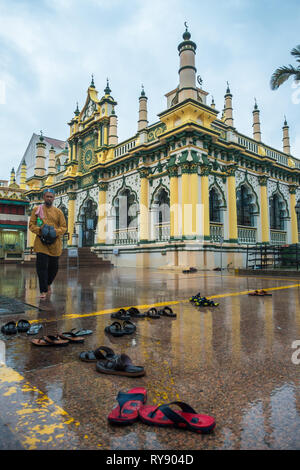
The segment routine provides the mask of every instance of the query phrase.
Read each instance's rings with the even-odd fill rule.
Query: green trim
[[[6,199],[2,199],[1,197],[0,202],[0,204],[3,203],[11,205],[28,205],[30,204],[29,201],[18,201]]]
[[[27,224],[26,226],[22,225],[15,225],[1,224],[0,222],[0,229],[6,228],[9,229],[16,229],[24,231],[27,231]]]

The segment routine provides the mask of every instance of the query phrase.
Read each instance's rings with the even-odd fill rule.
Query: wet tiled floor
[[[226,271],[222,273],[209,271],[190,274],[161,270],[122,268],[98,270],[91,268],[60,270],[54,285],[51,300],[39,301],[36,275],[33,269],[8,265],[0,267],[0,295],[17,298],[42,310],[28,310],[25,314],[0,316],[1,325],[11,320],[26,318],[31,322],[42,322],[47,333],[67,331],[73,328],[87,328],[93,330],[93,335],[86,337],[84,344],[71,344],[64,348],[35,348],[25,333],[7,337],[0,333],[0,339],[5,342],[6,363],[0,369],[0,449],[12,448],[37,449],[152,449],[166,450],[217,449],[300,449],[300,352],[292,346],[300,348],[300,278],[256,277],[239,277]],[[146,387],[148,394],[147,404],[160,404],[178,400],[186,402],[199,412],[214,416],[218,425],[211,435],[199,435],[188,431],[150,427],[140,422],[121,428],[108,425],[107,416],[116,403],[115,398],[119,390],[127,390],[137,386]],[[134,364],[145,366],[146,376],[137,379],[99,374],[94,365],[82,362],[78,359],[80,351],[94,349],[101,345],[109,346],[117,352],[129,354]],[[137,332],[120,338],[109,337],[104,332],[104,327],[111,324],[110,313],[124,307],[136,306],[142,311],[161,304],[171,306],[178,318],[142,319],[136,320]],[[203,295],[212,297],[221,304],[216,308],[196,308],[188,301],[189,297],[199,292]],[[273,296],[259,297],[248,296],[248,292],[258,288],[267,288]]]

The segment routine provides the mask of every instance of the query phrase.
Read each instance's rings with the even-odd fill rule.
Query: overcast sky
[[[196,61],[197,73],[203,80],[203,89],[213,95],[221,118],[227,79],[233,96],[234,124],[240,132],[252,137],[252,113],[255,96],[261,113],[262,141],[278,149],[282,150],[282,127],[285,114],[290,128],[292,154],[300,159],[300,87],[289,80],[276,91],[271,91],[269,84],[271,74],[279,65],[298,64],[290,54],[291,49],[300,43],[300,0],[54,0],[0,0],[0,179],[8,179],[12,167],[17,168],[33,132],[43,131],[46,136],[64,140],[69,136],[68,122],[73,118],[77,100],[81,109],[84,104],[92,73],[101,98],[108,76],[112,95],[118,103],[117,107],[119,142],[136,134],[138,115],[138,99],[143,83],[148,98],[149,124],[159,121],[157,115],[166,108],[165,93],[177,87],[179,59],[177,48],[182,39],[185,20],[197,47]]]

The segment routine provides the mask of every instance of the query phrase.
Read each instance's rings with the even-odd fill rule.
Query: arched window
[[[209,191],[209,209],[210,221],[213,222],[221,222],[221,217],[220,206],[221,204],[218,195],[217,191],[213,188]]]
[[[135,226],[137,225],[137,208],[135,196],[132,192],[131,194],[128,188],[127,190],[122,191],[116,200],[115,206],[116,212],[116,228],[117,230]]]
[[[270,227],[271,229],[280,230],[284,230],[284,221],[285,211],[283,206],[283,202],[279,196],[278,194],[274,194],[270,199],[269,203],[270,219]]]
[[[163,187],[159,192],[156,201],[159,207],[158,210],[158,222],[159,224],[166,223],[170,221],[170,201],[169,196],[167,192]]]
[[[237,191],[236,195],[237,205],[237,224],[243,226],[254,226],[254,205],[252,202],[252,195],[246,185],[242,185]]]

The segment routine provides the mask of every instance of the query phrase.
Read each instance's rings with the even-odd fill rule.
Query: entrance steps
[[[97,256],[97,254],[91,251],[90,247],[83,247],[78,249],[78,267],[113,267],[113,264],[109,260],[105,260],[102,258]],[[64,249],[59,259],[59,268],[67,268],[68,264],[68,250]],[[35,257],[29,260],[22,263],[23,266],[31,267],[35,267]],[[69,267],[77,267],[77,258],[69,257]]]

